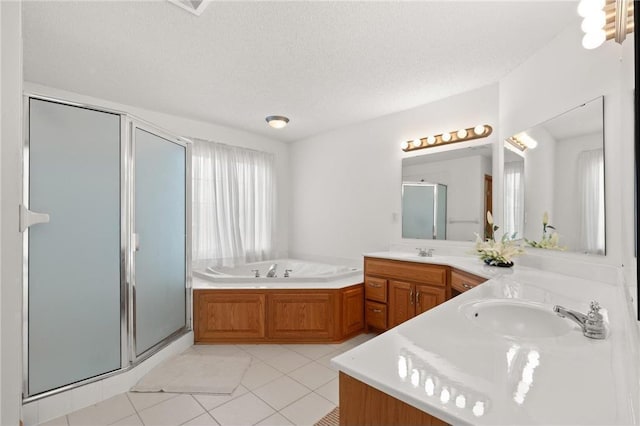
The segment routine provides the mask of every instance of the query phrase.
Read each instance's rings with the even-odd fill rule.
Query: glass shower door
[[[187,189],[189,183],[187,177],[187,147],[174,139],[160,136],[161,132],[146,126],[135,125],[133,129],[134,143],[134,233],[135,256],[134,261],[134,326],[135,356],[139,357],[170,336],[186,328],[187,324],[186,310],[187,248]]]
[[[25,152],[25,205],[21,210],[21,227],[25,232],[27,259],[25,272],[27,311],[27,368],[26,397],[39,394],[121,368],[121,322],[120,157],[121,115],[34,98],[29,98],[29,145]]]

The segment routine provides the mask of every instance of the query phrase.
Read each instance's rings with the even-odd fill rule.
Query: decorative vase
[[[511,267],[515,264],[512,262],[500,262],[496,260],[489,259],[485,259],[484,262],[486,264],[490,266],[504,267],[506,268]]]

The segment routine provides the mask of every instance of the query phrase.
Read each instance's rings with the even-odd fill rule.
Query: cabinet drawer
[[[390,278],[435,286],[445,287],[447,279],[447,266],[433,265],[424,263],[410,262],[392,260],[373,258],[365,258],[365,274]]]
[[[387,280],[379,278],[371,277],[365,277],[365,298],[369,300],[373,300],[385,303],[387,300]]]
[[[387,330],[387,305],[375,302],[367,301],[365,303],[365,313],[366,321],[367,325],[373,328],[381,330]]]
[[[451,273],[451,287],[456,290],[460,292],[464,292],[486,281],[486,279],[481,277],[454,269]]]

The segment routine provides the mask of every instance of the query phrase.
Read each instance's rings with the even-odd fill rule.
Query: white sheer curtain
[[[193,175],[193,254],[193,261],[200,265],[230,266],[268,258],[272,256],[275,218],[275,184],[273,155],[263,152],[195,139],[193,147],[192,171]]]
[[[510,234],[516,233],[516,238],[523,238],[524,228],[524,161],[508,162],[504,164],[504,232]]]
[[[596,254],[604,254],[605,248],[605,218],[604,195],[604,157],[602,149],[597,149],[581,152],[578,157],[577,166],[580,206],[580,251]]]

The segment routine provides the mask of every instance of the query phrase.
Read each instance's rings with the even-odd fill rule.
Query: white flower
[[[490,211],[487,211],[486,217],[489,225],[493,225],[494,224],[492,215]]]
[[[543,215],[543,217],[542,221],[543,225],[547,225],[549,222],[549,217],[548,212],[545,211]]]

